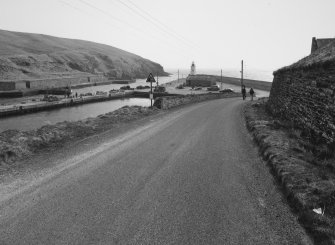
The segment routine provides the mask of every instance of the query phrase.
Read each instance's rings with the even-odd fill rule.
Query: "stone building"
[[[86,76],[65,77],[57,78],[34,79],[16,80],[12,80],[0,81],[0,91],[13,91],[17,90],[21,91],[32,90],[47,89],[58,88],[62,88],[70,86],[75,86],[88,83],[92,83],[93,84],[101,82],[106,78],[100,75],[88,75]]]
[[[316,39],[316,37],[314,37],[312,38],[311,53],[312,53],[321,48],[325,46],[334,41],[335,41],[335,38]]]
[[[335,40],[329,42],[324,46],[320,46],[308,56],[290,66],[284,67],[274,72],[274,78],[270,94],[268,106],[269,110],[275,115],[287,120],[291,121],[294,125],[302,130],[303,134],[313,142],[318,144],[335,145],[335,51]],[[313,39],[313,43],[317,45],[325,44]]]
[[[215,85],[216,85],[216,76],[206,75],[198,74],[200,75],[189,75],[186,79],[186,86],[197,87],[209,87]]]

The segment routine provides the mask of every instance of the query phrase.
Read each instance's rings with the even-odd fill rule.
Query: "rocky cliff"
[[[145,78],[151,71],[160,75],[167,75],[161,65],[136,55],[111,46],[87,41],[59,38],[45,35],[13,32],[0,30],[0,80],[13,80],[57,77],[77,75],[90,73],[93,74],[102,74],[120,79],[135,78]]]

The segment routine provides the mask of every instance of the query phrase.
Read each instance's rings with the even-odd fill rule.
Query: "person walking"
[[[252,101],[255,94],[254,89],[253,91],[253,87],[252,89],[251,87],[249,92],[251,97],[251,99]]]
[[[246,90],[245,85],[242,85],[242,95],[244,101],[246,97]]]

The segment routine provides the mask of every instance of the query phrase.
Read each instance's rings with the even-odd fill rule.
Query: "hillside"
[[[94,74],[99,73],[103,73],[112,77],[121,78],[145,78],[151,71],[160,75],[167,75],[161,65],[139,56],[111,46],[87,41],[61,38],[46,35],[15,32],[0,30],[0,80],[12,80],[42,78],[59,77],[77,75],[90,73]]]

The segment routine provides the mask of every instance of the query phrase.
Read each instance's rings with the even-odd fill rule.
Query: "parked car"
[[[159,87],[155,87],[154,92],[158,92],[162,93],[166,92],[166,88],[162,86],[157,86]]]
[[[207,90],[210,91],[219,91],[220,90],[219,87],[215,86],[210,86],[212,87],[208,87]]]
[[[193,90],[202,90],[202,88],[201,87],[197,87]]]
[[[132,88],[128,85],[126,86],[124,86],[120,87],[120,90],[134,90],[134,88]]]
[[[233,93],[234,91],[234,90],[230,88],[227,88],[222,90],[218,91],[221,93]]]
[[[107,95],[109,93],[102,91],[98,91],[97,90],[96,95]]]
[[[118,93],[119,91],[120,90],[113,89],[109,91],[110,94],[114,93]]]

